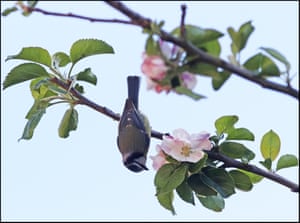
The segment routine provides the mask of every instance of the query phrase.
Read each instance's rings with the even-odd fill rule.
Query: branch
[[[257,84],[264,88],[270,89],[275,91],[289,95],[299,100],[299,92],[288,84],[284,85],[269,81],[265,79],[259,78],[252,72],[248,70],[238,66],[229,63],[222,59],[213,56],[206,53],[192,44],[188,42],[183,39],[174,37],[167,32],[162,29],[159,34],[160,38],[166,41],[171,42],[181,47],[191,54],[198,56],[197,60],[203,62],[217,66],[222,68],[236,75],[249,81]],[[35,8],[27,7],[24,9],[33,12],[38,12],[47,15],[76,18],[79,19],[87,20],[91,22],[119,23],[124,24],[141,26],[139,27],[150,29],[151,27],[152,20],[144,17],[136,12],[135,12],[127,7],[122,3],[118,1],[105,1],[107,4],[121,12],[131,19],[131,21],[122,20],[116,19],[102,19],[84,16],[71,13],[60,13],[47,11],[39,8]],[[182,6],[182,24],[185,16],[185,6]],[[184,32],[182,29],[182,35]]]
[[[208,155],[208,157],[217,160],[222,161],[226,167],[233,167],[255,173],[285,186],[289,188],[294,192],[299,192],[299,186],[296,184],[286,179],[275,173],[261,169],[253,165],[249,164],[245,164],[234,159],[228,157],[217,152],[205,151]],[[105,107],[99,105],[90,100],[85,97],[75,89],[70,87],[70,85],[64,82],[57,78],[53,78],[49,80],[54,83],[68,91],[74,96],[78,99],[77,104],[85,105],[111,118],[116,121],[120,121],[120,115],[116,113]],[[163,133],[153,130],[152,129],[151,134],[152,138],[162,139],[164,134],[165,135],[169,133]]]
[[[102,22],[113,23],[130,24],[132,25],[132,23],[133,22],[124,20],[116,19],[103,19],[90,17],[79,15],[72,13],[60,13],[47,11],[39,8],[35,8],[27,7],[26,9],[31,12],[38,12],[43,14],[46,15],[56,16],[65,17],[77,18],[78,19],[87,20],[91,22]]]
[[[167,32],[162,29],[158,35],[164,40],[171,42],[185,49],[188,53],[193,54],[198,56],[198,60],[204,62],[220,67],[233,73],[241,77],[257,84],[263,87],[289,95],[299,100],[299,94],[297,90],[293,88],[288,85],[286,86],[275,83],[261,78],[257,78],[254,73],[250,71],[234,65],[229,63],[224,60],[217,58],[206,53],[192,44],[181,39],[175,37],[171,35]],[[128,8],[122,3],[118,1],[104,1],[112,7],[123,13],[131,19],[133,24],[136,24],[143,28],[150,29],[152,21],[148,18],[146,18]]]

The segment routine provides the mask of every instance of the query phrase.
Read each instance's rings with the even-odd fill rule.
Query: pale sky
[[[299,217],[299,194],[293,193],[286,187],[266,179],[259,183],[249,192],[240,191],[225,200],[225,209],[219,213],[206,209],[196,200],[195,206],[185,203],[176,195],[174,205],[177,215],[173,216],[169,211],[160,206],[155,196],[154,178],[155,174],[149,155],[156,155],[155,146],[161,142],[155,138],[151,140],[147,164],[150,170],[135,174],[124,167],[116,144],[117,130],[117,122],[85,106],[76,106],[79,113],[79,123],[77,131],[73,131],[67,139],[58,138],[58,126],[65,110],[69,107],[64,104],[49,108],[36,129],[32,139],[17,141],[21,136],[26,122],[25,115],[33,103],[29,88],[29,81],[1,91],[1,218],[6,221],[21,220],[43,220],[144,221],[296,221]],[[23,47],[36,46],[45,48],[52,54],[59,51],[69,52],[72,43],[81,38],[97,38],[105,41],[114,48],[116,54],[106,54],[89,57],[79,62],[73,72],[78,72],[89,66],[98,77],[98,86],[83,83],[86,92],[85,96],[97,103],[116,112],[122,112],[127,92],[126,77],[131,74],[142,76],[140,92],[140,108],[148,117],[153,129],[162,132],[171,132],[177,128],[183,128],[190,133],[196,133],[204,130],[214,134],[214,121],[222,115],[239,115],[239,121],[235,126],[249,128],[255,135],[255,141],[244,143],[256,153],[256,157],[251,163],[261,167],[259,163],[262,158],[259,149],[261,137],[271,129],[281,137],[281,148],[280,155],[289,154],[299,155],[298,101],[290,96],[262,88],[255,84],[233,75],[218,92],[211,88],[211,79],[198,75],[196,91],[208,98],[198,101],[172,93],[165,95],[146,90],[146,80],[140,69],[146,36],[139,27],[119,24],[93,23],[76,19],[48,16],[36,13],[24,18],[19,11],[6,17],[1,17],[1,84],[9,71],[15,66],[25,61],[18,60],[4,61],[7,56],[17,54]],[[255,28],[241,57],[242,62],[259,51],[259,46],[271,47],[280,51],[291,62],[291,75],[296,74],[296,78],[292,81],[292,86],[298,89],[299,38],[298,33],[298,2],[186,2],[187,8],[186,24],[192,24],[205,28],[214,28],[226,34],[220,40],[222,48],[221,58],[226,59],[230,52],[230,39],[226,31],[229,26],[238,29],[240,25],[250,20]],[[145,16],[157,21],[165,20],[164,30],[170,31],[180,24],[180,5],[185,2],[124,2],[127,6]],[[99,18],[114,18],[125,19],[123,15],[103,2],[39,2],[38,7],[46,10],[65,13],[69,12]],[[279,170],[279,174],[294,182],[298,182],[298,166],[292,168]],[[12,6],[13,2],[1,2],[1,10]]]

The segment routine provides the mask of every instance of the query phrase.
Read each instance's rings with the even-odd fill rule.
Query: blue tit
[[[146,158],[148,151],[150,143],[151,129],[147,117],[141,113],[138,109],[138,97],[140,82],[140,78],[137,76],[127,76],[128,93],[128,97],[126,100],[125,104],[120,120],[118,128],[118,133],[117,142],[120,153],[121,152],[124,165],[130,170],[134,172],[140,172],[144,170],[149,170],[146,166]]]

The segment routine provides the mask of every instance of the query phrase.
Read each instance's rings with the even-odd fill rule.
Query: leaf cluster
[[[21,139],[31,139],[35,129],[46,112],[46,109],[51,106],[60,103],[68,103],[70,107],[63,116],[58,129],[59,136],[63,138],[68,137],[70,132],[77,129],[78,121],[78,111],[74,108],[78,101],[76,97],[67,90],[58,85],[54,82],[52,80],[56,78],[62,81],[69,86],[69,89],[74,86],[77,91],[84,94],[84,88],[76,81],[81,81],[96,85],[97,83],[97,76],[92,72],[91,68],[86,68],[81,72],[74,74],[72,71],[75,65],[81,60],[89,56],[101,54],[106,54],[115,53],[112,47],[104,41],[95,39],[82,39],[73,43],[68,54],[64,52],[57,52],[50,56],[50,54],[46,49],[39,47],[24,47],[18,54],[7,57],[6,61],[16,59],[25,60],[30,62],[20,64],[12,69],[7,75],[3,83],[3,89],[26,81],[31,80],[30,87],[31,92],[34,102],[26,116],[27,122],[22,135]],[[64,73],[60,70],[65,67]],[[67,72],[67,76],[63,74]]]

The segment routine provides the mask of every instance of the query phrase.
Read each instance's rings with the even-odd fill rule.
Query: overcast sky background
[[[64,112],[69,106],[62,104],[49,108],[36,129],[32,139],[17,141],[21,136],[26,122],[25,115],[33,103],[29,88],[29,81],[1,91],[1,216],[3,220],[80,220],[175,221],[253,221],[257,220],[280,221],[296,221],[299,217],[299,195],[281,185],[265,179],[249,192],[240,191],[225,200],[225,209],[219,213],[206,209],[196,199],[196,206],[187,204],[176,196],[174,203],[177,215],[173,217],[169,211],[160,206],[155,196],[155,188],[153,182],[155,174],[150,157],[146,163],[150,170],[137,174],[129,171],[123,166],[116,142],[118,123],[103,115],[85,106],[76,106],[79,113],[79,123],[77,131],[73,131],[67,139],[59,138],[57,129]],[[259,150],[261,137],[271,129],[281,137],[281,150],[280,155],[289,153],[299,156],[298,101],[289,96],[263,88],[233,75],[218,92],[211,88],[211,79],[199,76],[196,91],[207,96],[207,99],[196,101],[184,96],[147,91],[145,79],[140,69],[146,36],[139,27],[119,24],[93,23],[77,19],[47,16],[37,13],[25,18],[18,12],[6,17],[1,17],[1,83],[11,68],[25,61],[19,60],[4,62],[7,56],[16,54],[25,46],[39,46],[45,48],[52,54],[59,51],[69,52],[72,43],[81,38],[95,38],[104,40],[114,48],[115,54],[108,54],[89,57],[79,62],[75,67],[74,72],[78,72],[89,66],[98,77],[98,86],[83,83],[87,97],[100,105],[105,106],[116,112],[122,111],[127,92],[126,76],[133,74],[142,76],[140,95],[140,108],[148,117],[154,130],[171,133],[175,128],[185,128],[190,134],[204,130],[214,134],[214,121],[222,115],[239,115],[239,121],[235,126],[249,128],[255,135],[256,141],[244,143],[256,153],[256,159],[252,162],[262,168],[258,161],[262,160]],[[298,89],[298,63],[299,57],[298,2],[256,2],[186,2],[187,6],[186,24],[192,24],[207,28],[214,28],[226,34],[220,40],[222,48],[222,58],[226,58],[230,53],[230,39],[227,33],[227,27],[232,26],[237,30],[242,23],[252,20],[255,30],[241,56],[241,62],[258,52],[261,46],[274,48],[282,52],[291,63],[291,74],[297,74],[291,85]],[[145,16],[157,21],[165,20],[164,30],[169,31],[180,24],[181,11],[180,6],[183,2],[124,2],[127,6]],[[113,18],[126,19],[122,14],[102,2],[39,2],[38,7],[46,10],[58,12],[72,12],[77,14],[99,18]],[[298,182],[298,167],[280,170],[278,173],[294,182]],[[156,155],[155,147],[160,141],[152,138],[149,155]],[[12,6],[13,2],[1,2],[1,10]]]

